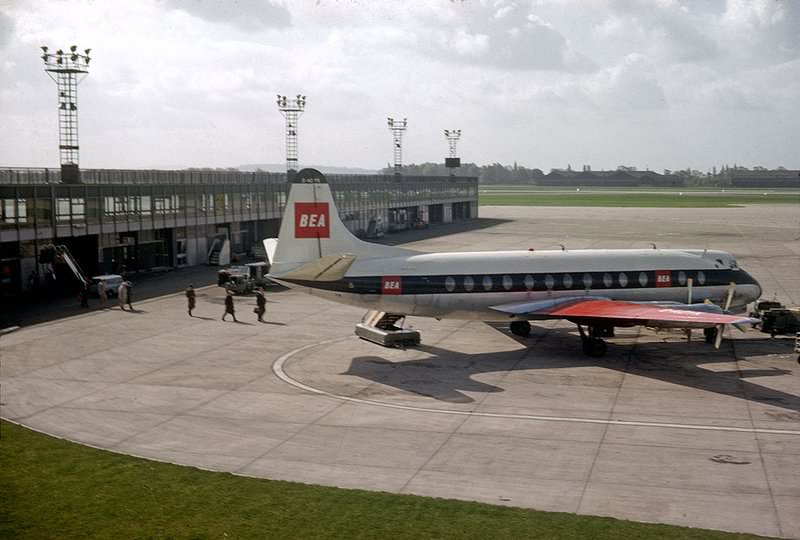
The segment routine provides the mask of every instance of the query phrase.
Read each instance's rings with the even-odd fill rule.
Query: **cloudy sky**
[[[404,144],[404,162],[441,161],[447,152],[444,128],[461,128],[460,157],[479,164],[516,162],[531,167],[613,168],[621,164],[654,170],[695,168],[705,171],[721,164],[800,168],[800,0],[411,0],[405,1],[361,0],[160,0],[114,1],[0,0],[0,166],[58,166],[56,88],[43,70],[39,46],[92,48],[91,74],[79,85],[81,162],[83,168],[224,167],[250,163],[281,163],[284,159],[283,119],[275,103],[276,94],[306,94],[308,103],[300,122],[300,163],[380,169],[393,159],[386,116],[409,118]]]

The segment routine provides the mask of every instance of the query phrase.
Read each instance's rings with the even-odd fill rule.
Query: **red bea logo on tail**
[[[330,230],[329,207],[327,202],[317,203],[312,203],[296,202],[294,211],[295,219],[295,238],[330,238]]]

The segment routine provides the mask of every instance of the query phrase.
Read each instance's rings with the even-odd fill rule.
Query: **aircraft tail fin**
[[[350,265],[355,258],[389,257],[412,253],[404,249],[365,242],[355,237],[345,226],[340,219],[330,187],[322,173],[313,169],[302,169],[295,177],[291,184],[277,242],[272,239],[264,240],[265,251],[272,266],[270,273],[279,277],[321,259],[331,257],[336,260],[346,257]],[[341,267],[341,260],[336,267]]]

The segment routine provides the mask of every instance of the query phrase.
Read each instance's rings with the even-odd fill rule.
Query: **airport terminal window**
[[[545,285],[548,290],[552,290],[554,286],[555,282],[555,281],[552,275],[549,274],[545,276]]]
[[[529,274],[524,277],[524,284],[527,290],[531,290],[534,288],[535,282],[535,281],[532,275]]]
[[[472,277],[470,276],[466,276],[463,281],[463,284],[466,291],[472,291],[474,288],[474,281]]]
[[[628,278],[626,274],[623,272],[618,274],[618,281],[621,287],[623,288],[627,287],[628,282]]]
[[[583,276],[583,284],[585,289],[590,289],[592,288],[592,284],[593,282],[591,274],[587,273],[586,272]]]
[[[493,281],[491,277],[489,276],[484,276],[482,280],[482,284],[483,288],[486,292],[491,290],[493,285]]]
[[[510,290],[513,286],[513,281],[511,277],[512,276],[506,275],[502,277],[502,283],[503,287],[506,291]]]
[[[606,288],[611,288],[613,284],[613,280],[612,276],[608,273],[604,273],[603,278],[603,283]]]
[[[702,271],[698,271],[697,276],[697,280],[699,285],[704,285],[706,280],[706,276],[704,272]]]
[[[573,279],[571,275],[569,274],[564,274],[562,280],[563,286],[567,289],[568,289],[572,288],[573,284]]]
[[[70,220],[70,215],[69,198],[57,198],[55,207],[56,213],[56,220],[59,222],[66,222]]]
[[[452,292],[455,290],[456,284],[455,279],[452,277],[448,276],[445,280],[445,287],[448,292]]]
[[[27,223],[27,208],[25,199],[3,199],[3,222],[11,224],[16,222],[21,223]]]
[[[687,277],[685,272],[681,270],[678,274],[678,281],[680,285],[681,286],[685,286],[687,282]]]
[[[150,216],[152,211],[151,210],[151,196],[142,196],[138,198],[138,205],[139,213],[143,216]]]
[[[646,287],[648,282],[648,278],[646,273],[644,272],[640,272],[638,276],[638,280],[641,287]]]

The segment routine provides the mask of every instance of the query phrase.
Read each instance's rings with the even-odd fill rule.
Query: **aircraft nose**
[[[744,292],[747,299],[747,303],[755,301],[761,297],[763,291],[758,281],[754,278],[748,273],[748,283],[745,287],[745,291]]]

